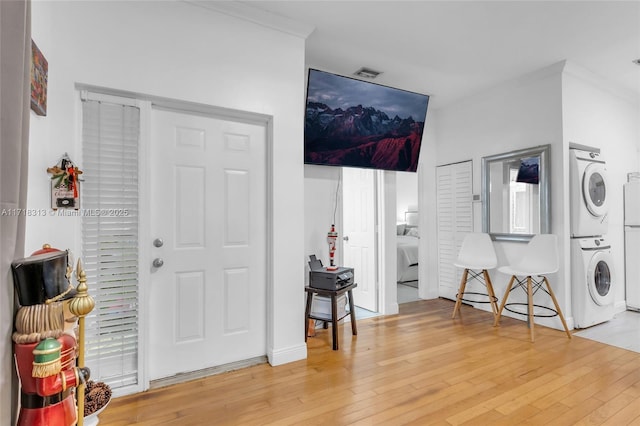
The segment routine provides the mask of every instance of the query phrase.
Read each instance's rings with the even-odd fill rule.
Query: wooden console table
[[[335,290],[329,290],[316,288],[307,286],[304,290],[307,292],[305,316],[305,329],[304,327],[305,343],[307,340],[308,320],[311,319],[324,321],[326,325],[330,320],[332,324],[332,334],[333,350],[338,350],[339,346],[338,339],[338,321],[349,315],[351,316],[350,320],[351,324],[352,334],[357,336],[357,331],[355,309],[352,293],[353,288],[358,285],[354,283]],[[315,316],[311,314],[311,310],[314,294],[322,296],[330,296],[332,316]],[[348,293],[349,311],[341,317],[338,317],[337,302],[338,297],[345,293]]]

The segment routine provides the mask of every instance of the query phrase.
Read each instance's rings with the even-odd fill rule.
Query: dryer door
[[[589,291],[591,297],[595,303],[601,306],[610,305],[613,301],[613,291],[612,284],[616,281],[613,266],[612,256],[607,251],[596,251],[589,262],[588,269],[587,284]]]
[[[608,211],[607,185],[606,170],[604,163],[589,163],[585,169],[583,177],[582,186],[583,198],[588,209],[591,214],[597,217],[605,215]]]

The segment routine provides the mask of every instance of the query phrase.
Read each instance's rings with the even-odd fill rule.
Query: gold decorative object
[[[88,292],[86,275],[80,258],[77,264],[76,272],[78,283],[76,290],[77,294],[71,301],[69,307],[70,312],[78,318],[78,330],[79,328],[77,366],[80,368],[84,367],[85,320],[85,316],[89,314],[95,306],[95,302]],[[83,426],[84,422],[84,403],[85,399],[84,395],[85,385],[83,382],[77,389],[78,420],[77,425]]]

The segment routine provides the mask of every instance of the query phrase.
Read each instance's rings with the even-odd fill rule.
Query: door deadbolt
[[[153,245],[158,248],[163,246],[164,242],[162,238],[157,238],[153,241]]]

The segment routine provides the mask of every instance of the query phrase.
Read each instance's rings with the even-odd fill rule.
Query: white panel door
[[[343,186],[343,225],[344,231],[343,242],[344,256],[344,266],[354,267],[354,280],[358,285],[353,291],[354,303],[358,306],[377,313],[376,252],[376,228],[375,171],[370,169],[348,168],[342,168]]]
[[[438,270],[439,296],[450,299],[455,300],[462,271],[452,265],[456,259],[465,235],[473,231],[472,188],[472,161],[437,167],[437,209],[438,253]]]
[[[152,257],[164,260],[162,267],[152,266],[150,289],[150,314],[149,377],[153,380],[242,360],[266,354],[266,132],[263,126],[236,122],[182,112],[154,108],[152,112],[151,135],[151,230],[153,238],[163,239],[161,247],[155,240],[151,251]]]

